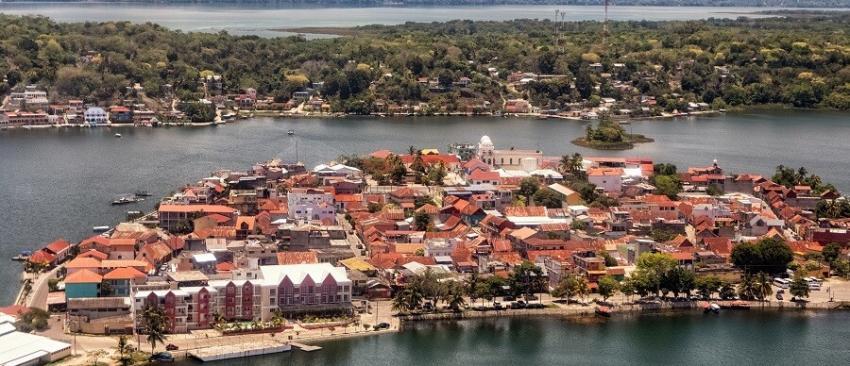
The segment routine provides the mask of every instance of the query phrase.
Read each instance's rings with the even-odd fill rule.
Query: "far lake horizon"
[[[557,9],[566,13],[564,21],[602,20],[604,12],[602,6],[530,5],[473,5],[451,6],[298,6],[279,4],[157,4],[81,2],[59,3],[0,3],[0,13],[14,15],[42,15],[59,22],[114,21],[129,21],[137,23],[151,22],[170,28],[190,32],[217,32],[223,30],[235,35],[256,35],[265,37],[288,36],[293,33],[278,32],[271,29],[307,27],[350,27],[375,24],[392,25],[408,22],[441,22],[460,19],[500,21],[518,19],[553,19]],[[609,8],[609,20],[655,21],[670,20],[691,20],[712,18],[763,17],[772,15],[755,14],[762,11],[781,10],[786,8],[762,7],[702,7],[620,6],[614,5]],[[824,8],[815,10],[827,11],[839,9]]]

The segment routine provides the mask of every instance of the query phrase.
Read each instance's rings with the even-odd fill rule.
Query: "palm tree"
[[[763,272],[759,272],[756,276],[755,281],[755,288],[756,290],[755,294],[758,299],[763,301],[768,298],[773,292],[770,278],[767,274]]]
[[[272,323],[275,327],[279,327],[285,323],[285,319],[282,314],[279,310],[275,310],[272,315],[271,321]]]
[[[165,343],[166,340],[165,331],[167,319],[165,314],[162,309],[154,306],[148,306],[143,311],[142,316],[144,331],[148,334],[146,339],[151,345],[151,352],[153,354],[157,343]]]
[[[453,282],[449,287],[447,302],[448,302],[450,308],[455,311],[460,311],[462,307],[466,304],[463,290],[462,285]]]
[[[742,279],[741,283],[738,286],[738,294],[741,298],[750,300],[756,298],[756,292],[757,292],[755,280],[751,274],[746,274]]]
[[[571,157],[568,155],[563,155],[560,159],[558,166],[559,173],[566,174],[571,171],[572,161]]]

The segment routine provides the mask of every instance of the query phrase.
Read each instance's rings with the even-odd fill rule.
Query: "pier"
[[[310,352],[320,350],[322,349],[322,347],[313,345],[309,345],[301,343],[296,342],[292,342],[291,345],[305,352]]]
[[[283,343],[272,340],[268,340],[255,343],[245,344],[226,345],[201,349],[197,350],[189,351],[188,355],[204,362],[217,361],[238,358],[286,352],[292,350],[292,345],[288,343]]]

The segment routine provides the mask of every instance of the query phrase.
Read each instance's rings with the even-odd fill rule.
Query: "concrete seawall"
[[[482,318],[507,317],[550,316],[578,317],[595,315],[595,305],[583,307],[550,307],[542,309],[514,309],[479,311],[475,310],[466,310],[461,312],[433,313],[410,315],[400,315],[399,319],[405,322],[444,320],[473,319]],[[751,301],[746,303],[750,305],[749,311],[798,311],[802,310],[823,311],[850,310],[850,302],[803,303],[779,302],[772,301],[764,302]],[[619,314],[660,312],[669,311],[702,311],[697,302],[667,302],[656,304],[637,304],[617,305],[610,307],[612,313]]]

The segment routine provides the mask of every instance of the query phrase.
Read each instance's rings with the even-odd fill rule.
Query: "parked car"
[[[386,322],[381,322],[375,326],[375,329],[388,329],[390,328],[390,324]]]
[[[169,351],[175,351],[179,349],[179,347],[173,344],[170,344],[166,345],[166,350]]]
[[[158,362],[162,363],[165,362],[174,362],[174,358],[172,354],[168,352],[158,352],[160,353],[153,354],[149,359],[149,361]]]
[[[503,301],[514,301],[517,299],[513,296],[508,295],[503,297]]]

